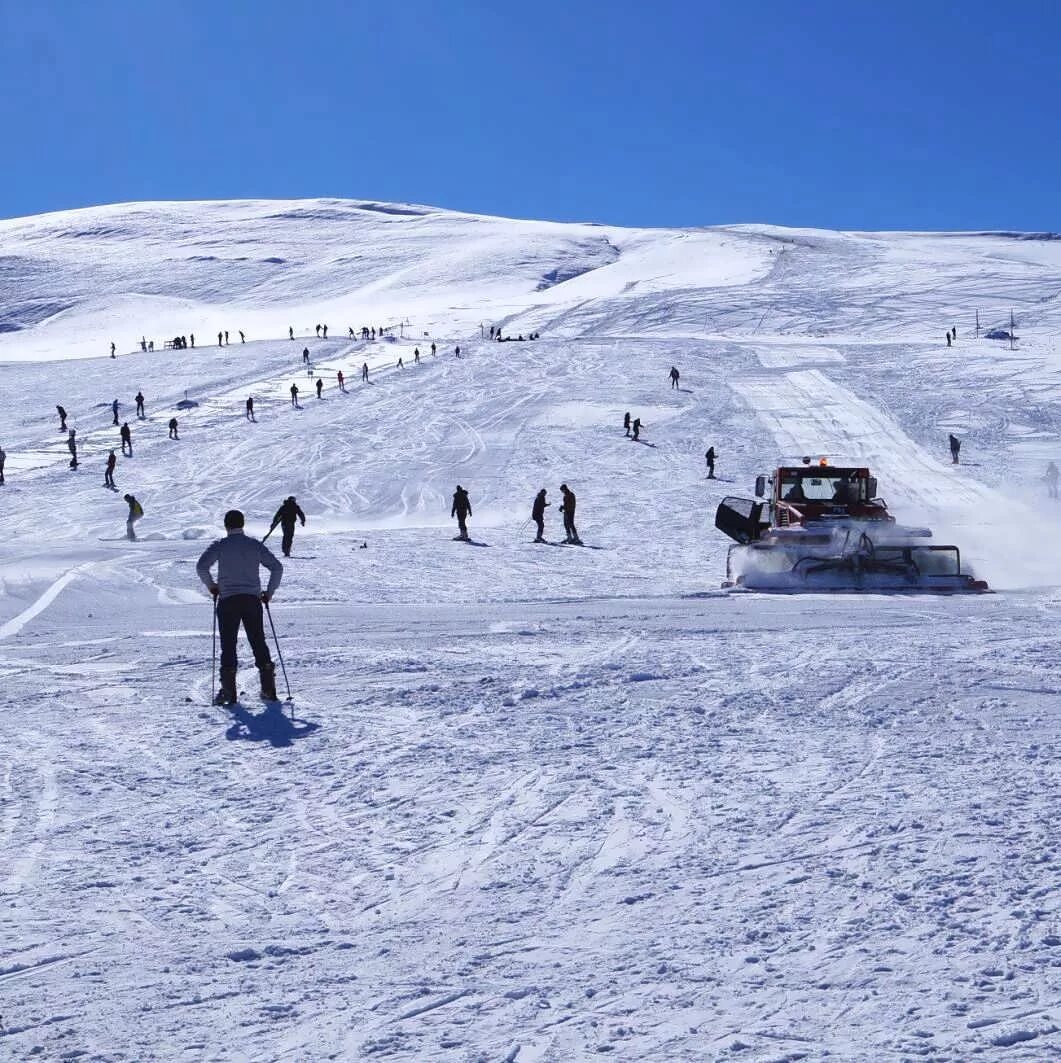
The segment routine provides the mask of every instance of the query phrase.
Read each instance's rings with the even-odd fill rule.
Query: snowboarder
[[[305,347],[302,353],[303,363],[308,366],[310,361],[310,359],[308,347]]]
[[[575,526],[576,496],[564,483],[560,488],[563,499],[560,511],[564,516],[565,543],[576,545],[582,545]]]
[[[263,543],[244,534],[244,516],[239,510],[231,510],[223,517],[227,536],[215,542],[200,556],[196,568],[197,574],[214,598],[221,648],[220,689],[214,700],[217,705],[232,705],[238,700],[236,681],[238,664],[236,648],[241,623],[250,643],[259,672],[262,698],[267,701],[276,701],[275,669],[264,633],[263,605],[267,606],[280,584],[283,572],[282,564]],[[259,567],[268,568],[270,576],[266,590],[261,592]],[[211,569],[217,563],[217,582],[212,578]]]
[[[625,436],[630,437],[631,421],[631,415],[628,410],[624,415],[623,425],[625,430]]]
[[[253,422],[256,420],[254,412],[254,400],[252,396],[248,396],[245,405],[245,413],[246,419]]]
[[[293,543],[296,518],[304,528],[306,520],[305,515],[298,505],[294,496],[289,496],[281,505],[274,516],[269,532],[270,534],[279,524],[282,531],[282,551],[285,557],[289,556]]]
[[[132,456],[131,431],[126,421],[121,426],[120,432],[121,444],[123,455]]]
[[[714,474],[715,462],[715,450],[713,446],[710,446],[706,452],[705,456],[708,473],[708,478],[715,478]]]
[[[136,409],[136,416],[140,419],[146,419],[145,407],[144,404],[145,400],[142,392],[139,391],[135,397]]]
[[[110,354],[111,358],[115,358],[116,354],[116,344],[112,341],[110,345]]]
[[[239,330],[238,329],[241,342],[241,344],[245,344],[245,335],[243,331],[244,330]]]
[[[337,381],[338,389],[342,392],[346,392],[345,385],[345,380],[343,372],[340,369],[337,373]]]
[[[127,518],[126,533],[127,538],[132,541],[136,541],[134,526],[137,521],[143,517],[144,513],[142,506],[133,494],[125,494],[124,499],[128,505],[129,510]]]
[[[950,433],[949,440],[950,450],[953,464],[959,464],[959,454],[961,445],[961,441],[957,437]]]
[[[669,374],[672,389],[677,389],[679,386],[679,381],[680,373],[676,367],[672,366]]]
[[[6,459],[6,453],[0,445],[0,486],[3,486],[5,482],[4,475],[4,467]]]
[[[543,487],[536,495],[532,505],[532,512],[531,516],[537,527],[537,533],[534,542],[539,543],[545,541],[544,536],[544,509],[552,504],[546,501],[547,490]]]
[[[1048,496],[1054,499],[1058,499],[1058,485],[1061,475],[1055,463],[1052,461],[1048,464],[1044,478],[1048,486]],[[2,483],[2,475],[0,475],[0,483]]]
[[[109,452],[106,464],[104,486],[108,487],[112,489],[116,489],[113,476],[117,461],[115,453],[112,448]]]
[[[119,401],[115,398],[111,404],[113,420],[112,422],[112,426],[117,426],[120,424],[118,414],[119,408]]]
[[[72,428],[68,430],[67,446],[72,458],[68,466],[72,469],[76,469],[78,465],[76,442],[76,430]]]
[[[297,384],[293,383],[290,388],[291,398],[291,403],[294,408],[298,408],[298,398],[299,390]]]
[[[636,417],[632,423],[632,441],[638,441],[641,427],[641,419]]]
[[[60,431],[67,431],[67,426],[66,422],[67,418],[67,413],[62,405],[57,405],[56,408],[60,421]]]
[[[457,517],[459,532],[458,539],[465,541],[469,540],[466,522],[468,516],[472,515],[472,509],[467,491],[462,486],[458,484],[454,493],[451,510],[451,517]]]
[[[178,429],[178,422],[176,417],[172,417],[168,423],[169,433],[169,438],[175,440],[179,440]]]
[[[361,372],[363,382],[368,382],[369,376],[369,369],[366,361],[362,367],[362,374]]]
[[[322,378],[318,377],[316,381],[316,391],[318,400],[322,399],[323,382]]]

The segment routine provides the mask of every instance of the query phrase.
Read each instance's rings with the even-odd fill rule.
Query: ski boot
[[[275,665],[271,664],[267,666],[259,666],[260,681],[261,687],[261,697],[263,701],[278,701],[278,699],[275,682]]]
[[[236,668],[222,668],[220,672],[220,688],[214,700],[214,704],[218,706],[228,706],[236,703],[238,699],[236,687]]]

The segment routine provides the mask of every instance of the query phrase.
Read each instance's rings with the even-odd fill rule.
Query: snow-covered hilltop
[[[679,231],[517,221],[409,205],[320,201],[124,204],[0,222],[0,445],[7,453],[0,552],[0,1054],[118,1058],[346,1058],[571,1060],[611,1051],[623,1059],[970,1058],[1040,1059],[1057,1049],[1057,699],[1053,681],[1061,567],[1050,545],[1059,525],[1042,473],[1061,453],[1061,242],[1045,234],[856,234],[744,225]],[[720,595],[727,542],[711,525],[716,506],[782,457],[805,454],[870,465],[895,515],[929,524],[1002,593],[980,599],[769,597]],[[233,505],[261,535],[282,498],[295,494],[306,514],[274,608],[297,704],[293,723],[248,699],[236,715],[210,707],[211,617],[193,562]],[[531,544],[530,500],[548,487],[547,539],[558,543],[560,482],[575,488],[583,549]],[[457,482],[470,490],[474,547],[451,541],[450,500]],[[118,446],[112,401],[132,428],[133,457],[119,457],[115,493],[102,487],[105,457]],[[123,542],[126,491],[144,504],[140,543]],[[56,404],[76,430],[81,467],[72,471]],[[1017,319],[1017,348],[973,333],[1007,325]],[[644,425],[637,444],[621,428],[627,410]],[[718,451],[718,480],[705,479],[707,446]],[[950,432],[962,437],[962,465],[949,463]],[[165,350],[165,340],[195,334],[195,348]]]

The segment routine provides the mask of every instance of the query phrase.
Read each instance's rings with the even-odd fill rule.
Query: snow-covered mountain
[[[1041,1057],[1057,1050],[1056,751],[1057,510],[1041,481],[1046,462],[1059,458],[1061,243],[1049,234],[836,233],[750,225],[672,231],[517,221],[407,205],[321,200],[124,204],[0,222],[0,444],[8,454],[0,502],[0,791],[0,1050],[21,1057],[272,1059],[360,1058],[572,1060],[610,1051],[625,1059]],[[719,594],[728,542],[711,527],[715,507],[781,458],[806,454],[871,465],[895,514],[931,525],[1001,592],[981,599],[766,597]],[[296,699],[293,724],[249,702],[234,716],[210,702],[211,620],[193,564],[227,508],[242,507],[257,534],[291,493],[307,513],[273,610]],[[547,536],[556,544],[560,482],[575,488],[584,549],[531,544],[530,503],[539,486],[550,489]],[[115,397],[133,431],[133,457],[118,459],[116,493],[102,487]],[[473,546],[451,541],[450,500],[457,482],[471,492]],[[140,543],[123,542],[126,491],[144,504]],[[81,467],[71,471],[57,403],[77,432]],[[1018,321],[1016,348],[974,334],[1009,324]],[[627,410],[645,426],[636,444],[621,429]],[[718,481],[705,479],[706,446],[718,450]],[[195,334],[195,349],[164,350],[164,340]],[[961,466],[946,454],[949,432],[963,438]]]

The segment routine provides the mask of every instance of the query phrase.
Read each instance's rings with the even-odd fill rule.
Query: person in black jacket
[[[952,460],[952,463],[957,464],[959,463],[959,455],[961,446],[961,442],[955,435],[951,434],[949,436],[949,443]]]
[[[66,422],[67,418],[67,414],[65,410],[61,405],[57,405],[56,408],[60,421],[60,431],[67,431],[67,426]]]
[[[628,410],[624,415],[623,424],[625,431],[626,438],[630,436],[631,422],[631,415]]]
[[[708,478],[715,478],[714,474],[716,453],[713,446],[709,446],[705,456],[708,473]]]
[[[289,496],[281,505],[274,516],[270,530],[270,534],[279,523],[282,531],[282,554],[289,557],[292,546],[296,520],[300,521],[304,528],[306,520],[305,515],[298,505],[294,496]]]
[[[532,505],[532,518],[536,524],[537,528],[536,543],[544,542],[544,509],[551,504],[546,499],[547,492],[544,487],[537,494]]]
[[[455,516],[458,522],[459,534],[458,538],[465,541],[469,539],[466,522],[468,516],[472,515],[472,509],[467,491],[458,483],[454,494],[451,510],[451,517]]]
[[[124,422],[120,429],[121,446],[123,454],[132,457],[131,431],[127,422]]]
[[[563,499],[560,511],[563,515],[565,534],[565,543],[576,545],[582,545],[575,525],[576,495],[564,483],[560,488]]]
[[[136,409],[136,416],[140,419],[146,419],[145,406],[145,399],[141,391],[139,391],[135,397]]]

